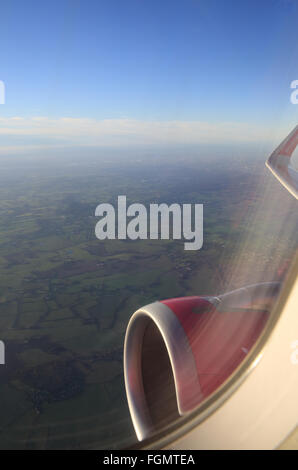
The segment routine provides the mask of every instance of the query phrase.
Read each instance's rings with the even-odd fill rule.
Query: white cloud
[[[141,121],[130,119],[97,120],[93,119],[62,117],[58,119],[53,119],[38,116],[29,118],[20,117],[0,118],[0,140],[3,144],[0,148],[0,153],[32,148],[47,148],[69,146],[107,146],[165,144],[169,145],[176,144],[224,143],[257,142],[271,140],[275,133],[269,128],[249,125],[244,123],[238,123],[228,122],[219,124],[196,121]],[[22,139],[22,144],[18,143]]]

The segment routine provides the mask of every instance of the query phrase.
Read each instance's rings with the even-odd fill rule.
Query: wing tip
[[[298,173],[291,165],[291,158],[298,144],[298,124],[295,127],[286,138],[275,150],[269,157],[266,162],[266,166],[284,187],[298,200]]]

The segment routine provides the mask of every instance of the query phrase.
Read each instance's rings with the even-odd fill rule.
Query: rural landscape
[[[277,211],[291,204],[290,199],[267,172],[261,159],[247,159],[236,152],[227,158],[218,159],[209,156],[203,157],[194,150],[172,156],[151,151],[116,157],[110,150],[105,153],[67,155],[63,158],[44,156],[7,157],[1,159],[0,195],[0,338],[6,345],[6,364],[0,367],[0,446],[7,449],[98,448],[127,447],[136,440],[130,420],[125,395],[122,360],[124,334],[129,317],[139,307],[159,299],[200,294],[216,294],[250,283],[277,279],[282,261],[291,257],[291,233],[280,234],[271,223],[269,236],[262,222],[268,215],[266,204],[258,205],[266,191],[268,203]],[[179,203],[204,204],[204,244],[200,251],[183,250],[183,240],[97,240],[94,231],[97,220],[93,212],[99,203],[115,203],[119,194],[126,194],[129,203]],[[270,239],[264,248],[264,238]]]

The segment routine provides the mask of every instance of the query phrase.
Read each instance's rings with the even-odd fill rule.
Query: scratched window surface
[[[190,2],[105,2],[88,1],[80,7],[56,1],[24,6],[21,0],[3,1],[0,40],[4,46],[0,70],[0,399],[0,449],[115,449],[134,446],[139,439],[182,417],[176,405],[184,397],[166,395],[173,385],[162,346],[149,345],[143,363],[153,373],[143,380],[149,407],[156,425],[146,434],[136,432],[124,378],[124,340],[130,316],[144,305],[179,297],[218,298],[243,287],[268,284],[269,288],[261,299],[259,294],[248,304],[232,304],[227,296],[219,309],[218,299],[211,302],[222,314],[250,310],[265,317],[255,330],[254,342],[262,332],[282,288],[297,249],[297,201],[265,165],[267,158],[297,124],[296,85],[298,71],[290,51],[297,42],[297,6],[290,2],[273,2],[270,11],[256,2]],[[221,383],[200,385],[201,394],[192,406],[202,403]],[[242,325],[237,333],[227,331],[227,345],[242,335]],[[212,336],[222,358],[227,349]],[[248,351],[241,343],[239,347],[244,360]],[[155,371],[154,366],[164,362],[166,368]],[[224,380],[234,371],[226,366]],[[297,170],[297,148],[292,163]],[[210,352],[211,365],[217,360]],[[198,307],[195,314],[206,313]]]

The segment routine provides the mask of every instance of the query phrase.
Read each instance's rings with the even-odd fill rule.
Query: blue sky
[[[37,0],[2,0],[0,39],[1,49],[0,78],[6,85],[6,104],[0,106],[0,125],[5,129],[17,129],[6,133],[2,131],[2,145],[11,142],[14,135],[26,136],[26,142],[56,139],[70,142],[70,130],[55,136],[55,128],[61,130],[65,122],[61,118],[71,118],[75,124],[74,135],[83,127],[93,126],[93,135],[103,120],[109,120],[109,135],[123,135],[129,126],[129,135],[133,135],[133,122],[137,134],[145,126],[149,136],[163,123],[179,122],[180,130],[191,122],[194,134],[199,123],[215,132],[216,126],[226,127],[231,122],[231,132],[239,133],[239,124],[256,130],[255,139],[260,138],[260,130],[269,133],[279,128],[286,129],[297,122],[298,108],[290,103],[290,83],[298,77],[298,0],[237,1],[233,0],[69,0],[54,0],[41,2]],[[31,118],[48,118],[47,125],[41,128],[40,121]],[[22,118],[15,128],[15,117]],[[148,122],[153,126],[148,131]],[[38,122],[38,133],[34,131]]]

